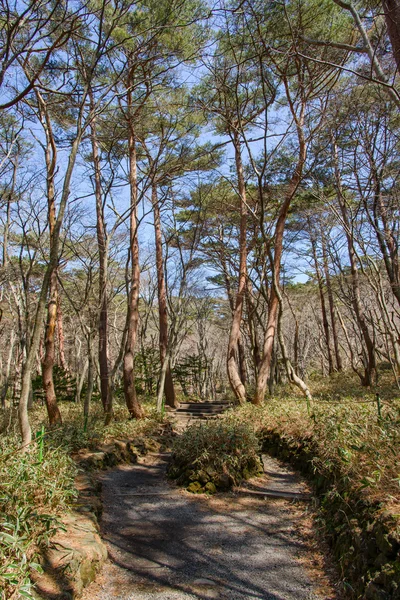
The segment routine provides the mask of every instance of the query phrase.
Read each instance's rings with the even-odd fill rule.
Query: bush
[[[217,420],[201,424],[195,424],[187,428],[180,437],[176,439],[173,446],[172,459],[168,469],[169,477],[176,480],[178,484],[185,485],[189,491],[197,493],[206,492],[213,493],[219,489],[226,490],[244,480],[263,471],[259,455],[260,444],[250,424]]]
[[[30,452],[23,455],[18,451],[18,439],[9,437],[0,441],[0,599],[26,597],[31,598],[30,571],[41,570],[39,563],[41,548],[47,546],[51,537],[60,526],[60,517],[75,496],[74,482],[75,466],[72,461],[60,448],[46,446],[43,452],[34,443]]]

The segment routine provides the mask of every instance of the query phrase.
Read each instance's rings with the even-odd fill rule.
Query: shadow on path
[[[166,457],[148,456],[140,465],[120,467],[103,475],[103,508],[102,532],[108,546],[111,560],[114,564],[104,575],[98,591],[92,585],[83,597],[89,600],[113,598],[135,599],[199,598],[289,600],[321,600],[301,563],[296,558],[303,549],[303,543],[294,534],[295,517],[291,512],[291,504],[286,501],[268,501],[232,495],[194,496],[171,486],[165,479]]]

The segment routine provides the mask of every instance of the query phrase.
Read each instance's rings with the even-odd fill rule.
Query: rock
[[[210,482],[207,482],[205,486],[205,489],[207,493],[211,494],[215,494],[217,491],[217,489],[214,483]]]
[[[186,489],[190,492],[193,493],[202,493],[203,491],[203,489],[201,483],[198,481],[194,481],[188,485]]]
[[[389,599],[389,595],[382,588],[371,582],[367,586],[366,590],[365,599],[368,600],[387,600]]]
[[[220,474],[219,473],[215,479],[215,484],[218,489],[224,490],[228,490],[230,487],[230,478],[228,474],[224,473]]]
[[[197,478],[199,482],[203,485],[204,485],[211,480],[209,476],[205,471],[201,470],[197,472]]]
[[[217,583],[211,580],[204,578],[200,578],[193,581],[193,585],[197,587],[214,587],[218,585]]]
[[[43,551],[42,560],[44,574],[33,573],[32,578],[40,595],[46,597],[54,597],[54,593],[58,597],[74,599],[80,595],[84,586],[94,580],[95,576],[107,557],[107,550],[97,531],[97,523],[93,516],[74,514],[68,514],[63,519],[64,531],[60,531],[52,538],[52,546]]]
[[[376,529],[375,535],[376,537],[376,543],[380,551],[384,554],[389,556],[393,553],[394,549],[390,541],[389,540],[387,532],[386,532],[383,524],[379,524],[379,525]]]

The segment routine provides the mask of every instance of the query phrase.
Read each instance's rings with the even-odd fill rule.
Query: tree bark
[[[270,374],[273,349],[277,324],[279,302],[277,292],[279,285],[282,253],[283,249],[283,239],[287,215],[293,198],[300,183],[307,152],[306,144],[303,130],[305,106],[303,102],[299,118],[295,115],[293,106],[290,101],[292,113],[296,123],[297,134],[299,145],[299,153],[297,163],[286,192],[284,201],[279,211],[274,236],[274,254],[271,262],[271,266],[273,273],[273,278],[276,282],[276,286],[272,286],[268,307],[268,315],[263,347],[263,353],[256,384],[256,390],[252,402],[256,405],[260,405],[263,401],[265,396],[267,384]],[[290,98],[289,92],[287,88],[287,97]]]
[[[22,438],[21,450],[27,450],[32,438],[31,429],[28,416],[28,403],[31,384],[31,374],[36,354],[39,346],[43,320],[45,313],[47,296],[52,272],[56,267],[58,262],[59,237],[70,190],[70,183],[83,130],[79,129],[78,134],[72,144],[64,179],[62,192],[53,235],[53,242],[50,249],[50,253],[49,262],[46,268],[38,301],[35,318],[32,330],[32,335],[25,362],[23,368],[21,392],[18,411],[20,429]]]
[[[160,354],[161,374],[159,384],[164,391],[167,405],[173,408],[177,408],[180,405],[176,398],[172,376],[170,362],[170,356],[164,367],[164,362],[167,354],[168,344],[168,320],[167,305],[166,286],[164,274],[161,222],[157,191],[157,184],[153,181],[152,190],[152,201],[154,220],[155,243],[156,253],[157,288],[158,294],[159,328],[159,348]]]
[[[386,23],[394,57],[397,67],[398,72],[400,73],[400,4],[399,0],[382,0],[382,4],[384,11]]]
[[[96,207],[96,226],[97,242],[99,254],[99,292],[98,349],[100,377],[100,391],[103,408],[106,413],[112,412],[112,399],[110,395],[109,368],[108,314],[107,289],[107,273],[108,267],[107,244],[107,235],[104,216],[104,210],[102,198],[101,175],[101,171],[96,128],[96,122],[94,118],[91,123],[91,139],[94,170],[95,193]],[[93,96],[91,92],[90,98],[92,109],[94,105]]]
[[[49,297],[46,328],[44,343],[44,358],[42,364],[42,374],[46,405],[50,427],[62,423],[62,419],[60,411],[58,407],[53,376],[53,370],[55,362],[55,335],[57,319],[57,305],[58,301],[57,278],[58,256],[56,256],[50,272],[49,291]],[[37,97],[40,109],[40,115],[46,138],[45,158],[47,174],[47,193],[50,248],[50,254],[55,243],[56,212],[55,199],[55,188],[54,179],[56,167],[57,155],[50,119],[45,105],[39,93],[37,93]]]
[[[368,387],[372,385],[374,376],[376,377],[376,364],[374,344],[369,332],[367,323],[362,309],[360,288],[359,275],[353,237],[352,230],[345,198],[343,192],[339,170],[338,159],[338,155],[336,143],[334,141],[333,148],[337,198],[342,217],[346,239],[350,264],[352,288],[352,303],[358,326],[365,344],[366,352],[366,363],[364,366],[364,375],[360,378],[362,385]]]
[[[136,142],[134,128],[131,115],[132,105],[132,95],[130,90],[127,94],[128,108],[128,117],[129,137],[128,141],[129,163],[130,207],[130,246],[131,278],[128,302],[128,324],[123,363],[123,370],[124,392],[126,404],[131,417],[138,419],[144,416],[143,410],[137,398],[135,386],[134,354],[136,345],[139,316],[139,296],[140,276],[139,255],[137,209],[137,169]]]
[[[58,339],[59,357],[60,365],[64,372],[70,372],[66,361],[65,354],[65,340],[63,322],[63,317],[61,305],[61,299],[60,294],[58,294],[57,309],[57,323]]]
[[[240,403],[246,402],[246,391],[243,383],[242,378],[237,362],[237,357],[239,350],[240,329],[247,281],[247,206],[245,185],[239,135],[234,130],[233,137],[240,204],[240,234],[239,251],[240,255],[239,272],[239,281],[232,321],[228,345],[227,366],[228,377],[233,391]]]
[[[323,280],[318,261],[316,240],[312,231],[312,225],[308,217],[308,223],[310,234],[310,238],[315,269],[318,285],[321,306],[322,320],[328,359],[328,373],[331,374],[335,371],[331,349],[329,325],[325,301]]]
[[[340,353],[338,333],[337,330],[336,313],[331,279],[329,269],[328,259],[325,235],[321,226],[321,239],[323,262],[323,266],[328,298],[332,331],[336,364],[337,369],[339,372],[343,370],[342,358]]]

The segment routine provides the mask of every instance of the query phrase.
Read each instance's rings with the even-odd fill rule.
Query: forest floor
[[[178,488],[166,480],[165,473],[168,454],[148,454],[136,465],[122,465],[101,475],[103,487],[103,501],[102,534],[109,551],[109,559],[95,581],[84,592],[83,600],[165,600],[214,599],[325,600],[339,598],[330,585],[327,575],[329,569],[314,531],[310,499],[301,502],[241,493],[226,493],[213,496],[194,495]],[[266,473],[263,477],[252,480],[250,487],[260,492],[264,489],[309,495],[309,490],[294,472],[269,457],[265,461]]]

